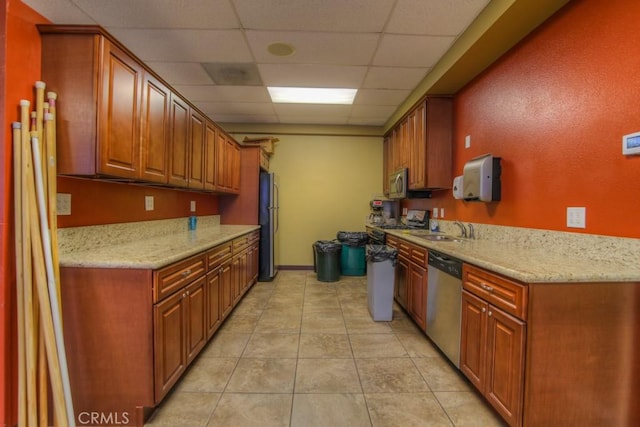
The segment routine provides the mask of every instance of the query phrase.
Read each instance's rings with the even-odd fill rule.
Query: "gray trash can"
[[[393,300],[394,278],[395,264],[397,256],[397,250],[385,245],[366,245],[368,306],[369,311],[374,321],[391,321],[393,317]]]

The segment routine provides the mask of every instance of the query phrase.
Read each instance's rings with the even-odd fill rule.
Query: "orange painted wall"
[[[640,238],[640,226],[636,220],[640,209],[640,156],[625,157],[621,153],[621,136],[640,130],[640,114],[638,107],[640,96],[640,62],[637,18],[640,14],[640,1],[610,0],[605,4],[597,0],[573,1],[455,96],[454,159],[454,175],[462,175],[464,163],[474,157],[487,153],[502,157],[502,201],[488,204],[456,201],[449,191],[434,193],[433,200],[414,200],[404,203],[410,207],[445,207],[445,219],[513,226]],[[586,230],[566,228],[566,207],[586,206]],[[464,149],[465,135],[471,135],[471,148]]]
[[[190,201],[196,201],[196,215],[201,216],[218,214],[218,196],[209,194],[115,182],[102,181],[65,177],[58,177],[58,193],[71,193],[71,216],[58,216],[58,228],[91,225],[154,220],[163,219],[185,217],[190,215]],[[144,202],[145,196],[154,196],[154,211],[146,211]]]

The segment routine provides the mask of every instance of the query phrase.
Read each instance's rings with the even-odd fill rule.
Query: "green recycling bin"
[[[366,266],[365,247],[369,239],[367,232],[347,232],[341,231],[337,233],[337,240],[342,244],[341,261],[341,274],[348,276],[362,276],[366,275]]]
[[[314,263],[317,274],[317,280],[324,282],[331,282],[338,281],[340,277],[340,257],[342,249],[341,243],[334,241],[317,241],[314,245],[315,263]]]

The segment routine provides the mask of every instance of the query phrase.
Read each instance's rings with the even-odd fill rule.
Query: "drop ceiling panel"
[[[248,115],[269,114],[274,114],[274,106],[270,103],[253,103],[231,102],[232,103],[224,102],[195,102],[195,104],[204,111],[205,110],[214,114],[244,114]]]
[[[252,62],[252,58],[241,31],[237,30],[179,30],[171,29],[165,30],[115,29],[108,28],[110,32],[126,46],[144,61],[189,62]]]
[[[281,122],[276,115],[241,115],[223,114],[219,114],[215,116],[211,115],[209,116],[213,118],[218,122],[227,123],[256,123],[260,124],[265,123],[281,123]]]
[[[41,14],[53,23],[60,24],[82,25],[85,24],[97,24],[99,21],[94,20],[78,7],[70,0],[58,0],[54,1],[48,0],[21,0],[27,5]],[[3,4],[3,7],[6,7],[6,0]]]
[[[380,46],[374,59],[374,65],[391,66],[399,64],[410,67],[432,67],[449,48],[453,42],[455,38],[448,36],[429,36],[395,35],[383,35]]]
[[[401,34],[432,35],[444,35],[457,36],[469,25],[489,2],[488,0],[398,0],[396,6],[387,26],[386,31],[390,33]]]
[[[196,85],[209,85],[213,84],[212,80],[200,64],[201,63],[187,62],[160,62],[150,61],[146,64],[171,85],[193,84]]]
[[[232,0],[234,4],[242,25],[245,29],[289,30],[335,32],[367,32],[376,33],[382,31],[395,0],[316,0],[312,1],[290,0],[267,1],[261,0]]]
[[[229,0],[110,0],[106,1],[84,0],[74,0],[76,4],[88,14],[101,22],[103,26],[114,28],[181,28],[220,29],[239,28],[239,24]]]
[[[331,33],[318,33],[289,31],[285,32],[269,31],[246,31],[247,38],[255,59],[260,63],[284,63],[317,64],[367,65],[372,61],[379,39],[379,34]],[[281,42],[289,44],[295,47],[295,51],[293,55],[281,57],[270,54],[267,49],[270,43]]]
[[[293,64],[289,65],[277,64],[259,64],[259,69],[265,86],[309,87],[348,88],[358,88],[361,84],[364,78],[367,68],[362,66],[315,65]]]
[[[267,90],[263,87],[239,86],[192,85],[178,85],[174,86],[179,92],[192,101],[205,101],[221,103],[222,102],[233,102],[266,103],[270,103],[271,100]]]
[[[389,89],[403,89],[412,90],[422,79],[430,68],[415,68],[393,67],[370,67],[368,71],[362,87],[366,88]]]
[[[380,89],[359,89],[354,101],[354,105],[387,105],[396,106],[404,100],[410,94],[410,90]]]

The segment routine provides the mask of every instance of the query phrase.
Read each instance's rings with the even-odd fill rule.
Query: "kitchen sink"
[[[446,235],[441,235],[432,234],[428,235],[417,235],[416,237],[431,241],[446,242],[462,242],[463,240],[452,236]]]

